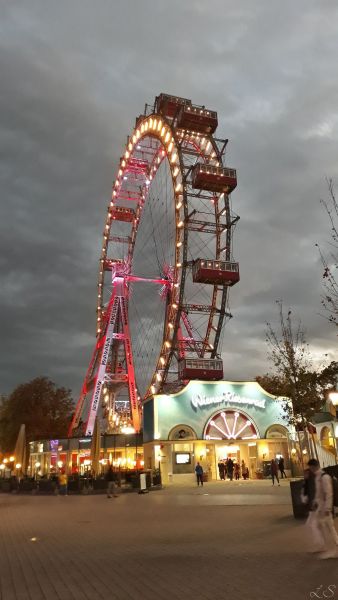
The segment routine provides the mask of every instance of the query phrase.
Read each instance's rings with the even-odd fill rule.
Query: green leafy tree
[[[23,422],[26,426],[26,432],[27,440],[55,438],[66,436],[70,418],[74,407],[70,390],[62,387],[58,387],[49,379],[45,377],[39,377],[27,383],[22,384],[15,388],[9,396],[1,398],[0,415],[0,444],[2,451],[12,451],[14,447],[20,426]]]
[[[338,361],[332,361],[331,363],[322,369],[318,376],[318,383],[319,393],[322,399],[323,403],[327,402],[329,397],[329,393],[336,390],[338,382]]]

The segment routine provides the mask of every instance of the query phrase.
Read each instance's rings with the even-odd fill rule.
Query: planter
[[[55,481],[49,480],[48,479],[44,480],[42,479],[37,481],[37,488],[39,493],[46,494],[55,494],[57,489],[57,485]]]
[[[5,493],[9,493],[11,490],[11,484],[10,480],[5,480],[1,481],[1,491]]]
[[[293,513],[295,518],[306,518],[308,514],[308,509],[307,505],[303,504],[301,500],[301,492],[304,482],[304,480],[292,481],[290,483],[291,498],[292,498]]]

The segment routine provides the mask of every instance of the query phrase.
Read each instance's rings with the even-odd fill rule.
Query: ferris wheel
[[[231,209],[229,195],[237,185],[236,170],[225,166],[225,152],[228,140],[219,139],[215,134],[218,123],[217,112],[192,104],[191,100],[161,93],[155,100],[154,105],[146,105],[144,113],[137,118],[120,161],[104,226],[98,282],[97,307],[97,340],[69,432],[91,435],[96,417],[104,418],[106,431],[119,431],[122,426],[140,430],[141,424],[142,402],[148,397],[157,393],[177,391],[191,379],[214,380],[223,379],[223,365],[219,353],[223,325],[231,316],[228,306],[228,289],[239,281],[239,268],[232,255],[232,232],[239,218]]]

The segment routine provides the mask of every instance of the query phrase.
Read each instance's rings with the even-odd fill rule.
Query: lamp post
[[[40,466],[40,462],[36,461],[38,462],[35,462],[34,469],[34,477],[36,481],[37,479],[38,470]]]
[[[10,456],[9,460],[10,466],[10,476],[12,476],[13,469],[15,460],[15,457],[14,456]]]
[[[16,471],[16,477],[19,481],[20,479],[20,471],[22,466],[21,463],[16,463],[15,467]]]
[[[337,376],[336,381],[335,390],[331,391],[328,396],[330,400],[335,408],[336,412],[336,420],[335,427],[333,423],[332,424],[333,434],[334,444],[335,442],[336,460],[336,464],[338,461],[338,447],[337,440],[338,428],[337,424],[338,406],[338,378]]]

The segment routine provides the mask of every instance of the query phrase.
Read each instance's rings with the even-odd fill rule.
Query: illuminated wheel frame
[[[140,280],[143,274],[134,272],[138,238],[142,230],[142,215],[161,171],[166,169],[172,190],[172,209],[173,219],[171,264],[162,264],[152,278],[163,285],[164,311],[161,339],[148,380],[143,386],[140,395],[143,399],[154,393],[175,389],[183,384],[178,379],[178,361],[188,356],[216,358],[224,319],[231,316],[227,311],[228,286],[193,283],[191,269],[194,260],[209,254],[216,260],[231,261],[231,229],[237,219],[232,217],[228,195],[224,193],[206,192],[201,193],[192,188],[191,179],[192,167],[198,162],[215,166],[223,166],[223,156],[227,140],[219,140],[208,134],[197,133],[176,127],[175,119],[169,120],[153,111],[138,118],[134,129],[128,140],[114,184],[104,230],[98,283],[97,332],[99,337],[111,291],[111,273],[117,272],[125,277],[129,287],[128,310],[130,317],[134,282]],[[133,349],[136,383],[142,378],[141,369]],[[131,321],[132,345],[136,344]],[[126,217],[121,216],[121,208],[126,208]],[[138,302],[139,311],[142,315],[142,304]]]

